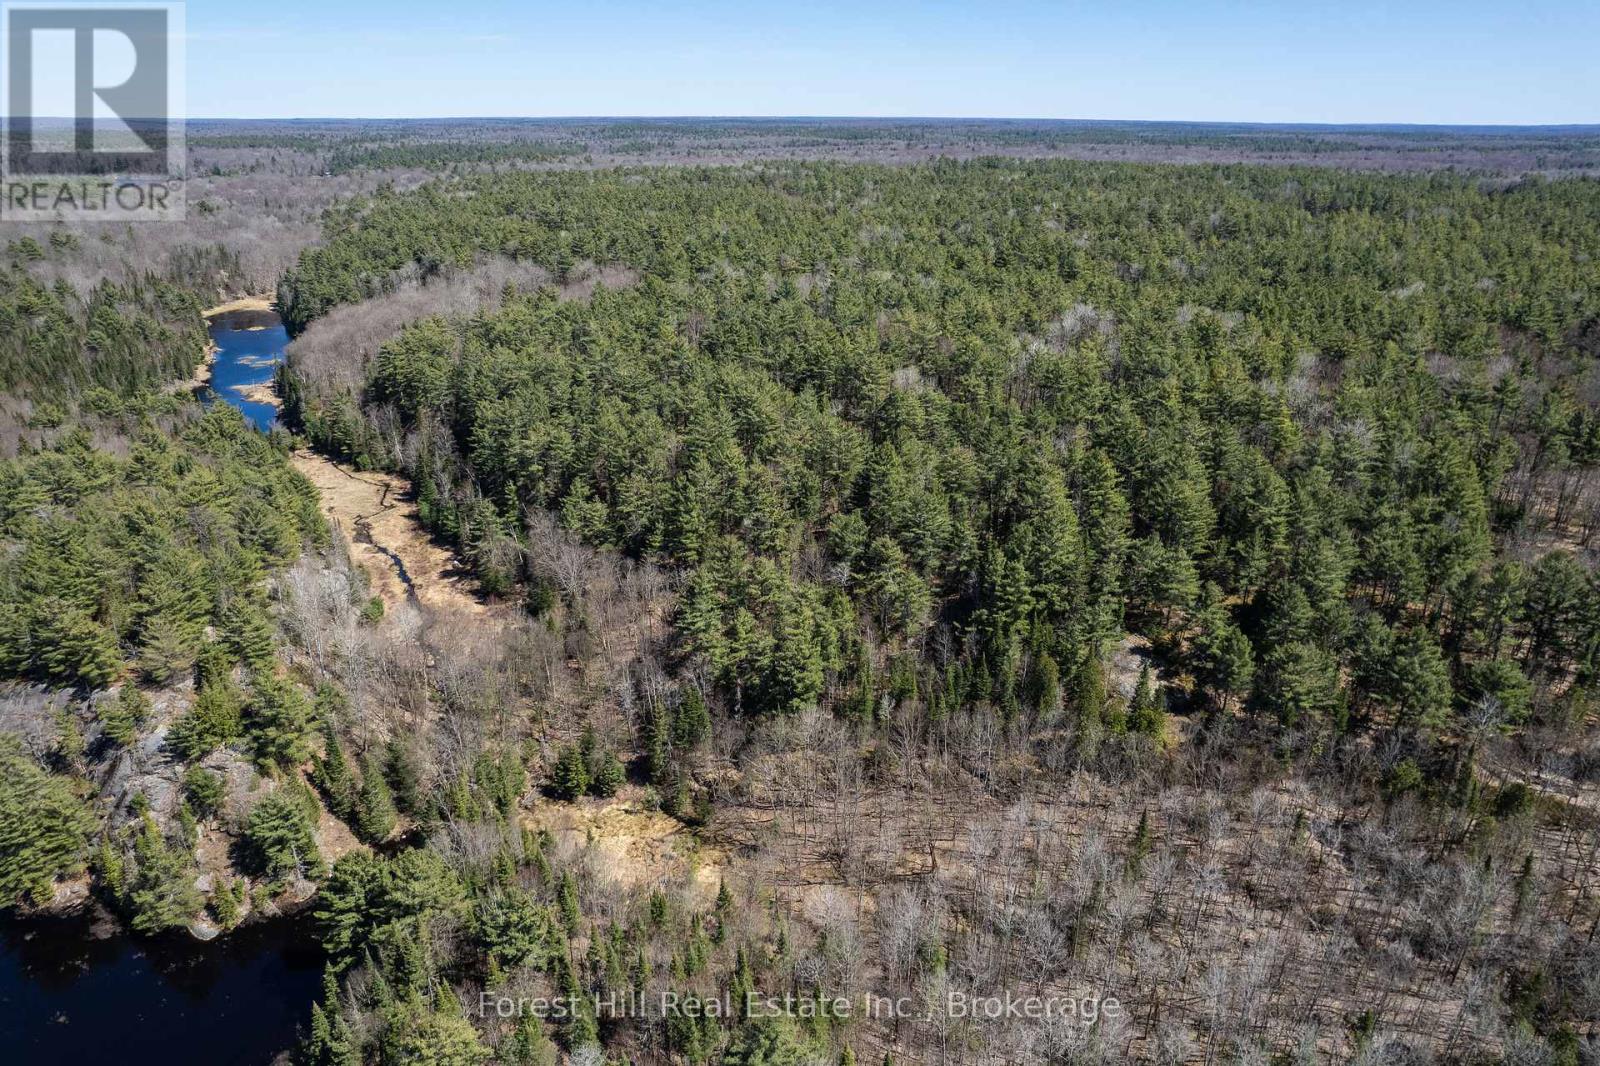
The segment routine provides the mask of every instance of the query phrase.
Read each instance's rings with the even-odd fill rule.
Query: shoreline
[[[195,393],[212,386],[214,358],[220,349],[211,338],[209,332],[213,319],[224,314],[239,312],[270,312],[274,310],[276,295],[272,293],[263,295],[252,295],[235,298],[202,310],[200,316],[208,329],[203,359],[188,378],[173,383],[170,387],[171,391]],[[281,408],[274,390],[270,399],[260,396],[241,393],[250,402],[270,403]],[[272,385],[269,381],[264,387],[272,391]]]
[[[252,311],[265,312],[273,310],[276,300],[275,292],[270,294],[245,296],[226,301],[201,311],[201,317],[207,320],[231,312]]]

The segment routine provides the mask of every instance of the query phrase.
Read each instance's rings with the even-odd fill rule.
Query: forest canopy
[[[537,577],[516,549],[526,510],[548,509],[588,542],[673,562],[689,572],[677,620],[684,653],[706,664],[737,707],[784,711],[868,683],[857,648],[864,643],[918,648],[935,700],[1038,712],[1047,674],[1072,674],[1132,627],[1167,639],[1212,705],[1243,704],[1291,730],[1345,729],[1352,714],[1435,730],[1487,695],[1510,725],[1565,692],[1574,669],[1587,678],[1597,625],[1593,578],[1566,550],[1587,542],[1595,517],[1585,491],[1600,442],[1590,365],[1600,332],[1600,184],[1228,167],[1173,168],[986,161],[899,168],[818,165],[485,176],[379,197],[333,215],[326,246],[308,251],[279,290],[291,326],[385,289],[401,272],[448,273],[488,254],[533,258],[563,279],[582,261],[625,264],[641,283],[583,301],[530,292],[492,315],[417,323],[383,348],[357,397],[296,380],[289,408],[320,446],[361,463],[406,468],[418,482],[427,521],[465,549],[491,593]]]

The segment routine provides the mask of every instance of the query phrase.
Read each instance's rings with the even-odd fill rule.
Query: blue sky
[[[407,0],[282,0],[250,5],[188,0],[188,111],[192,117],[322,117],[656,115],[833,115],[1519,124],[1600,122],[1600,0],[1264,3],[1206,0],[1088,4],[1034,0],[761,4],[729,0],[418,3]]]

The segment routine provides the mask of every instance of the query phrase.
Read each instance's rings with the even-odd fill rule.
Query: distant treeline
[[[529,141],[487,142],[445,141],[339,147],[330,153],[326,165],[330,173],[341,174],[360,169],[444,169],[457,164],[503,164],[552,162],[582,156],[589,150],[586,144],[574,141],[548,142]]]

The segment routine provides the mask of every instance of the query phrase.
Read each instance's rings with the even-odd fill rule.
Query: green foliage
[[[513,1032],[509,1039],[501,1045],[500,1054],[505,1060],[518,1066],[558,1066],[559,1052],[545,1031],[543,1024],[530,1012],[526,1012],[517,1021]]]
[[[502,965],[519,966],[538,960],[548,940],[552,918],[548,910],[540,905],[527,893],[513,889],[493,894],[479,903],[474,913],[475,924],[485,951]]]
[[[96,705],[96,711],[106,735],[116,744],[125,747],[133,743],[139,727],[149,715],[152,701],[134,685],[129,683],[123,685],[115,699],[103,701]]]
[[[194,885],[195,871],[191,857],[170,845],[163,837],[153,818],[146,813],[135,831],[133,842],[133,870],[126,883],[125,906],[131,916],[130,924],[136,931],[149,934],[187,924],[199,911],[203,901]]]
[[[492,1052],[480,1042],[476,1031],[464,1015],[460,1005],[449,991],[437,994],[436,1003],[429,1005],[417,997],[410,997],[394,1004],[387,1013],[381,1051],[383,1063],[416,1063],[431,1066],[477,1066],[489,1060]]]
[[[572,801],[586,794],[589,790],[591,781],[588,763],[582,751],[576,746],[568,746],[561,751],[551,771],[548,787],[550,794],[559,799]]]
[[[614,752],[606,751],[596,757],[588,788],[591,794],[604,798],[614,796],[625,780],[626,774],[623,764]]]
[[[793,1031],[793,1025],[785,1020],[760,1020],[747,1026],[738,1039],[733,1042],[721,1058],[722,1066],[796,1066],[806,1060],[806,1053]]]
[[[243,840],[253,870],[264,878],[277,879],[291,876],[314,877],[320,874],[323,865],[313,835],[314,824],[302,800],[289,794],[286,786],[263,797],[251,812],[244,826]]]
[[[282,770],[294,767],[306,759],[308,752],[306,739],[311,720],[311,707],[300,688],[293,683],[268,674],[255,677],[252,695],[245,712],[244,725],[256,760],[265,766]]]
[[[337,732],[333,714],[325,712],[322,716],[323,752],[313,758],[313,779],[325,798],[329,810],[337,817],[348,822],[354,819],[358,797],[358,785],[350,767]],[[324,703],[319,694],[319,705]]]
[[[414,817],[421,815],[424,807],[419,774],[414,757],[400,738],[391,738],[386,747],[384,758],[384,774],[390,785],[395,804],[400,811]]]
[[[1470,718],[1481,714],[1508,725],[1520,724],[1527,719],[1533,694],[1533,685],[1517,664],[1500,658],[1468,663],[1463,670],[1463,680],[1459,695],[1467,706],[1466,713]]]
[[[193,760],[239,738],[243,731],[244,697],[231,681],[225,679],[203,684],[193,706],[173,724],[167,735],[167,744],[183,758]]]
[[[0,909],[12,907],[30,898],[37,902],[48,901],[51,882],[82,870],[87,848],[87,835],[94,825],[90,812],[66,779],[48,773],[25,754],[14,737],[0,733]]]
[[[1092,651],[1085,655],[1075,674],[1072,699],[1076,720],[1076,734],[1079,747],[1087,754],[1092,754],[1098,745],[1103,734],[1107,697],[1103,666],[1098,655]]]
[[[330,216],[326,242],[304,255],[279,288],[292,327],[387,287],[409,267],[432,272],[502,253],[560,270],[581,258],[631,267],[639,284],[570,302],[548,292],[514,295],[494,314],[417,323],[384,347],[354,393],[320,380],[299,382],[288,412],[326,450],[411,469],[428,521],[494,584],[505,584],[506,515],[543,508],[580,539],[663,561],[686,571],[675,625],[681,646],[735,714],[793,713],[838,692],[854,718],[876,717],[877,683],[859,648],[928,648],[932,625],[975,635],[954,666],[972,685],[920,694],[934,722],[971,703],[1050,714],[1050,661],[1070,691],[1082,662],[1132,625],[1170,641],[1216,707],[1244,707],[1295,735],[1339,728],[1376,710],[1426,732],[1444,725],[1453,702],[1450,681],[1479,660],[1511,660],[1535,686],[1598,665],[1596,582],[1573,556],[1554,551],[1526,569],[1496,565],[1497,536],[1538,523],[1544,504],[1510,486],[1589,467],[1600,455],[1600,411],[1572,388],[1543,386],[1586,364],[1600,250],[1592,182],[1530,182],[1500,189],[1463,177],[1359,174],[1292,168],[1171,168],[993,160],[897,168],[839,165],[475,175],[361,203]],[[672,796],[686,787],[674,765],[689,746],[647,721],[647,776]],[[1143,702],[1124,724],[1156,736],[1159,717]],[[551,587],[529,593],[536,610],[555,607]]]
[[[1378,692],[1394,707],[1399,722],[1403,725],[1435,729],[1444,722],[1450,708],[1451,690],[1448,667],[1436,642],[1426,632],[1410,631],[1394,639]]]
[[[84,297],[65,285],[46,286],[23,268],[0,269],[0,392],[52,399],[71,399],[99,389],[121,396],[157,389],[169,382],[187,378],[202,359],[206,339],[197,297],[171,280],[150,275],[120,285],[102,281]],[[8,249],[15,258],[32,262],[46,257],[46,251],[30,238],[23,238]],[[52,249],[71,249],[71,234],[52,235]]]
[[[1407,758],[1397,763],[1390,771],[1384,780],[1384,792],[1392,798],[1417,791],[1423,787],[1425,780],[1421,770],[1413,759]]]
[[[1141,667],[1135,691],[1129,705],[1128,728],[1133,733],[1158,739],[1165,733],[1165,715],[1162,696],[1154,681],[1149,663],[1145,662]]]
[[[1192,642],[1191,657],[1196,678],[1216,700],[1224,703],[1242,693],[1248,693],[1255,673],[1255,655],[1249,639],[1220,609],[1214,609],[1201,616],[1201,629]]]
[[[378,759],[370,755],[363,763],[362,782],[354,803],[354,826],[362,839],[370,843],[381,843],[392,834],[397,824],[397,814],[391,791]]]
[[[360,850],[343,855],[335,862],[328,878],[319,890],[316,916],[321,934],[321,941],[335,967],[342,968],[357,958],[384,914],[390,886],[388,863],[382,857]]]
[[[186,770],[183,780],[183,793],[185,802],[200,818],[209,818],[220,814],[225,796],[225,782],[220,775],[198,766],[191,766]]]
[[[94,449],[90,435],[80,427],[67,430],[51,446],[0,463],[0,530],[15,547],[0,564],[0,668],[6,675],[71,686],[106,687],[125,672],[132,654],[148,678],[162,684],[180,676],[202,651],[206,625],[213,625],[234,655],[263,666],[271,661],[271,631],[259,585],[265,567],[279,565],[325,535],[312,490],[286,463],[267,438],[251,429],[231,406],[216,404],[202,415],[194,408],[177,408],[175,433],[143,415],[125,458]]]

